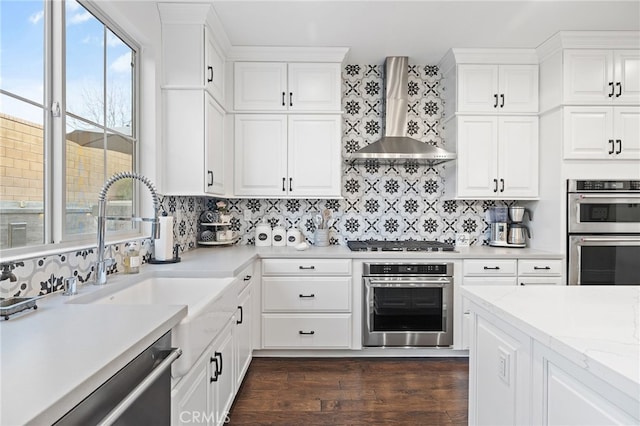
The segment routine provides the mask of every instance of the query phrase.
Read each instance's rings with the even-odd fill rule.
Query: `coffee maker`
[[[524,248],[527,244],[527,237],[532,238],[529,229],[524,223],[525,216],[528,216],[530,221],[532,218],[530,210],[520,206],[513,206],[509,207],[490,207],[488,211],[488,221],[490,225],[490,239],[489,246],[501,247]]]

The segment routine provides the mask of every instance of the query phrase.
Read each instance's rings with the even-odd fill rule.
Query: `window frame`
[[[65,252],[96,247],[97,239],[96,233],[90,234],[67,234],[66,229],[66,126],[67,121],[65,80],[66,76],[66,0],[55,1],[43,0],[44,18],[44,73],[42,105],[13,93],[3,91],[4,94],[43,109],[43,147],[44,155],[43,188],[43,243],[21,247],[0,249],[0,260],[4,262],[49,255]],[[75,0],[131,49],[133,68],[132,75],[131,136],[127,136],[133,141],[132,163],[133,171],[139,172],[140,128],[141,47],[131,36],[102,11],[95,1],[83,0]],[[109,232],[108,244],[143,238],[141,226],[137,225],[126,231]],[[133,186],[132,201],[132,208],[135,215],[140,212],[140,186],[137,180]],[[105,60],[103,72],[105,76],[108,65]],[[105,122],[101,130],[110,130]],[[102,90],[106,92],[107,84],[105,79]],[[94,195],[97,201],[98,193]]]

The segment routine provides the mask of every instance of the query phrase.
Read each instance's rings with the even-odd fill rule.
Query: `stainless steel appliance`
[[[640,285],[640,269],[637,264],[640,257],[640,180],[569,180],[567,184],[567,217],[568,285]]]
[[[428,346],[447,347],[453,344],[453,263],[363,263],[363,347],[421,347]]]
[[[454,251],[455,247],[453,244],[436,241],[418,241],[414,240],[396,241],[389,241],[367,240],[361,241],[357,240],[347,241],[348,248],[352,251],[405,251],[409,252],[416,251],[422,251],[426,252],[437,251]]]
[[[171,421],[171,365],[183,352],[178,348],[171,348],[171,332],[168,332],[124,367],[55,423],[54,426],[76,425],[169,425]]]
[[[523,222],[526,214],[530,221],[532,217],[531,211],[521,206],[511,206],[509,207],[490,207],[488,211],[488,220],[490,227],[490,234],[489,245],[497,247],[523,248],[527,246],[527,242],[526,237],[531,238],[531,234],[529,229]]]

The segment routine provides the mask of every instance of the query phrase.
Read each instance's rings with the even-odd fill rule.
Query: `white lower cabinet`
[[[625,425],[640,424],[637,401],[589,371],[589,366],[580,364],[578,359],[572,360],[563,356],[521,329],[489,312],[484,307],[466,299],[470,312],[469,391],[469,424],[480,425],[553,425],[561,426],[610,425]]]
[[[350,349],[352,342],[352,294],[351,259],[264,259],[262,265],[262,349]]]
[[[231,292],[228,303],[234,303],[229,310],[225,309],[217,314],[226,318],[226,323],[195,363],[173,388],[171,394],[171,425],[200,425],[215,426],[229,423],[228,413],[251,361],[253,348],[252,323],[253,314],[252,309],[252,286],[253,264],[245,269],[226,291]],[[232,311],[237,302],[237,311]]]
[[[518,285],[561,285],[566,284],[563,279],[562,274],[562,260],[558,259],[518,259]]]

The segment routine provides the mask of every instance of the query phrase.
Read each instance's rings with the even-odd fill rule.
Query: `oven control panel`
[[[640,180],[569,180],[569,192],[595,191],[599,192],[618,191],[640,191]]]
[[[453,265],[450,263],[439,263],[419,264],[407,263],[389,264],[390,263],[379,264],[369,263],[364,265],[365,269],[364,275],[441,275],[448,276],[452,275],[452,271]]]

